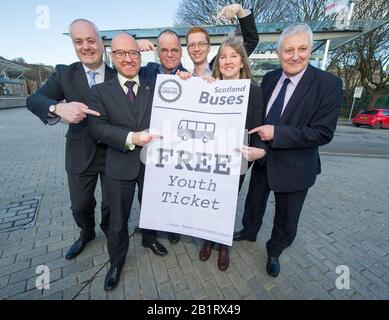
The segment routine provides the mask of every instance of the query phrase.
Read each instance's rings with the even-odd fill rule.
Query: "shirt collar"
[[[204,75],[207,76],[211,76],[212,72],[212,71],[209,64],[207,64],[204,71]],[[194,76],[200,76],[194,72],[193,73]]]
[[[88,74],[88,72],[92,71],[97,73],[101,75],[103,75],[105,71],[105,63],[103,62],[101,66],[97,69],[96,70],[92,70],[86,66],[87,65],[82,64],[84,69],[87,74]]]
[[[121,86],[124,87],[125,87],[125,83],[128,81],[134,81],[140,88],[140,82],[138,73],[134,78],[127,78],[122,75],[118,72],[118,78]]]
[[[279,81],[282,83],[283,83],[286,78],[289,78],[291,82],[294,86],[295,87],[297,87],[298,84],[301,79],[305,73],[308,67],[308,65],[306,68],[296,75],[292,77],[288,77],[284,72],[283,70],[282,75]]]
[[[181,62],[176,68],[169,72],[170,75],[175,75],[178,69],[179,70],[182,66]],[[164,68],[163,67],[161,63],[159,66],[159,74],[165,74]]]

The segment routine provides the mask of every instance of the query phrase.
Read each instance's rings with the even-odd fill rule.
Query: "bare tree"
[[[325,16],[325,4],[327,0],[288,0],[288,7],[290,8],[289,13],[288,21],[319,21],[324,20]]]
[[[244,8],[248,8],[252,9],[255,18],[258,23],[285,22],[304,21],[318,21],[324,19],[324,7],[326,0],[291,0],[287,1],[281,0],[239,0],[235,1],[227,0],[181,0],[179,7],[177,11],[175,21],[177,25],[209,25],[224,24],[229,22],[217,20],[217,15],[221,8],[228,4],[237,3],[241,4]]]
[[[361,84],[370,96],[369,108],[373,108],[377,99],[383,96],[387,95],[386,90],[389,85],[389,75],[385,69],[389,63],[389,26],[388,24],[357,39],[351,43],[338,49],[333,55],[333,60],[331,66],[339,70],[339,74],[344,79],[346,92],[346,97],[350,97],[352,94],[356,85],[355,80],[359,80]],[[386,0],[366,0],[357,2],[353,16],[354,20],[374,20],[389,19],[389,2]],[[353,69],[354,71],[354,82],[349,81],[351,79]]]
[[[230,22],[223,20],[217,20],[217,15],[224,6],[235,3],[239,3],[243,7],[252,9],[255,18],[257,22],[267,22],[286,21],[285,14],[287,12],[286,7],[286,1],[280,0],[239,0],[235,1],[227,0],[181,0],[179,7],[176,13],[175,23],[178,25],[208,25],[227,24]]]
[[[335,73],[342,78],[344,86],[344,95],[346,102],[347,106],[351,106],[353,99],[353,94],[356,87],[361,85],[361,76],[355,65],[358,58],[357,53],[354,48],[352,43],[344,46],[333,54],[331,62],[327,69],[329,71]]]

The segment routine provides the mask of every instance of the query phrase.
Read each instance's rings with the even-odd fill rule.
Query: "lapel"
[[[264,101],[265,115],[266,113],[267,106],[274,90],[282,74],[282,69],[275,71],[273,75],[267,79],[266,78],[266,83],[264,83],[263,88]]]
[[[73,80],[74,81],[74,85],[76,90],[79,94],[82,97],[83,101],[87,101],[89,98],[90,90],[86,74],[84,69],[82,65],[83,64],[79,62],[76,66],[76,75]]]
[[[134,113],[131,108],[128,101],[126,96],[121,86],[117,76],[116,75],[113,79],[107,82],[110,94],[116,103],[117,106],[133,125],[135,128],[137,125],[137,120]]]
[[[291,115],[296,114],[297,110],[296,108],[300,105],[302,100],[311,86],[313,82],[314,74],[314,68],[309,64],[307,69],[293,93],[287,105],[281,118],[280,124],[285,124],[285,123]]]
[[[106,64],[105,63],[106,68],[105,69],[105,77],[104,81],[111,80],[115,75],[115,70],[110,67]]]
[[[153,93],[152,88],[152,84],[147,79],[140,76],[139,78],[140,80],[140,87],[137,95],[138,99],[137,103],[139,103],[139,114],[138,123],[140,126],[146,114],[148,114],[151,109],[152,105],[153,104],[149,101],[153,99],[152,95]]]

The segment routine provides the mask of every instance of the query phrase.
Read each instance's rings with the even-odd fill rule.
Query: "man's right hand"
[[[61,103],[56,106],[56,111],[54,112],[66,122],[72,124],[77,124],[84,120],[87,116],[88,114],[94,116],[99,117],[100,115],[101,114],[93,110],[89,109],[89,107],[82,103],[76,102],[71,102],[69,103]]]

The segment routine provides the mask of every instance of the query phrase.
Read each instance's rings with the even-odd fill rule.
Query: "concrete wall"
[[[0,109],[10,108],[21,107],[25,107],[26,105],[26,97],[0,97]]]

